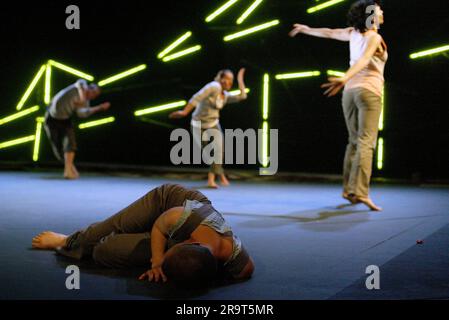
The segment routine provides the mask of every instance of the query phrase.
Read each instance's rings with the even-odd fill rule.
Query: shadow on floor
[[[84,273],[91,275],[103,277],[116,280],[122,280],[126,282],[126,293],[132,296],[146,297],[154,299],[171,300],[180,300],[200,298],[208,294],[210,290],[213,290],[233,284],[229,283],[222,282],[209,289],[199,290],[187,290],[176,287],[171,283],[156,283],[145,280],[138,280],[138,277],[148,269],[144,268],[114,269],[106,268],[98,265],[92,260],[87,259],[80,261],[76,260],[76,264],[82,271]],[[65,269],[74,263],[74,260],[64,256],[56,254],[56,260],[59,267]]]

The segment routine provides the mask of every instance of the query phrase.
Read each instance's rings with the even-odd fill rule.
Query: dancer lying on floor
[[[141,275],[139,279],[146,279],[150,281],[169,280],[182,287],[191,288],[207,287],[219,279],[243,280],[252,276],[254,264],[238,237],[234,235],[221,214],[212,207],[211,203],[201,192],[187,189],[177,184],[165,184],[152,190],[126,208],[102,222],[92,224],[87,228],[68,236],[48,231],[41,233],[32,240],[33,248],[54,250],[63,255],[77,259],[92,257],[94,261],[106,267],[119,268],[146,266],[150,265],[151,269]]]

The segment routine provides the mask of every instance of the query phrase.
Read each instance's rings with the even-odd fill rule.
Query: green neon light
[[[328,76],[343,77],[345,76],[345,72],[338,71],[332,70],[327,70],[327,74]]]
[[[36,162],[38,161],[39,157],[39,152],[41,136],[42,126],[44,119],[43,117],[40,117],[36,118],[36,129],[34,146],[33,153],[33,161]]]
[[[79,129],[84,129],[102,125],[105,124],[110,123],[115,121],[115,118],[113,117],[107,117],[109,118],[105,118],[97,120],[84,123],[83,123],[79,125]]]
[[[384,128],[384,119],[385,101],[385,89],[383,89],[382,92],[382,106],[381,113],[379,121],[379,128],[378,126],[379,131],[382,131]]]
[[[33,135],[25,137],[24,137],[8,141],[0,143],[0,149],[2,149],[25,143],[32,141],[35,139],[35,136]]]
[[[60,63],[53,60],[49,60],[48,63],[50,65],[67,72],[77,76],[81,78],[83,78],[89,81],[93,81],[94,79],[94,77],[90,75],[80,71],[73,68]]]
[[[160,60],[177,47],[192,35],[192,33],[193,32],[189,31],[176,40],[161,52],[157,56]]]
[[[224,37],[224,41],[230,41],[235,39],[240,38],[253,33],[278,25],[279,25],[280,21],[278,20],[274,20],[269,22],[250,28]]]
[[[1,119],[0,120],[0,125],[2,125],[4,124],[15,120],[30,114],[39,110],[40,107],[38,106],[33,106],[33,107],[23,110],[19,112],[3,118]]]
[[[449,51],[449,45],[444,45],[446,46],[443,46],[427,50],[414,53],[410,54],[410,58],[413,59],[415,59],[444,52],[447,51]]]
[[[270,78],[269,74],[265,74],[263,80],[263,120],[267,120],[268,119],[269,105],[269,84]]]
[[[269,129],[268,123],[269,122],[265,121],[263,123],[263,127],[262,134],[263,132],[262,141],[263,141],[262,146],[262,165],[265,169],[268,165],[268,127]]]
[[[342,2],[346,0],[331,0],[310,8],[307,11],[307,13],[311,14],[324,9]]]
[[[44,72],[46,67],[46,65],[42,65],[41,67],[33,79],[31,83],[25,92],[23,96],[16,107],[17,110],[21,110],[29,96],[36,86]]]
[[[322,72],[318,71],[311,71],[309,72],[302,72],[283,74],[279,74],[274,77],[278,80],[286,80],[290,79],[303,78],[320,76]]]
[[[383,169],[384,153],[384,142],[383,138],[379,138],[378,141],[377,161],[377,168],[378,170],[382,170]]]
[[[100,86],[104,86],[111,83],[124,78],[141,71],[146,69],[147,68],[146,64],[143,64],[125,71],[118,74],[110,77],[106,79],[99,81],[98,84]]]
[[[51,100],[51,72],[52,72],[50,64],[47,64],[46,69],[45,86],[44,97],[44,101],[46,105],[49,105]]]
[[[197,45],[187,49],[173,54],[165,57],[163,59],[162,58],[163,62],[168,62],[197,51],[201,50],[201,45]]]
[[[238,25],[242,24],[251,13],[264,1],[262,0],[255,0],[251,6],[240,16],[236,22]]]
[[[238,90],[229,91],[228,93],[231,95],[239,95],[241,94],[241,90],[238,89]],[[249,88],[245,88],[245,92],[248,93],[250,92],[250,89]]]
[[[212,21],[217,17],[223,13],[227,10],[239,0],[230,0],[220,7],[215,11],[208,16],[205,20],[208,23]]]
[[[188,103],[184,100],[181,101],[179,101],[166,104],[147,108],[135,111],[134,114],[136,116],[140,116],[144,115],[163,111],[180,107],[184,106]]]

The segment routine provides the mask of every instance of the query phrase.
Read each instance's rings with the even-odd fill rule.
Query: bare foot
[[[72,166],[72,172],[76,180],[77,179],[80,177],[80,176],[75,166],[73,164]]]
[[[357,199],[356,201],[355,196],[354,194],[350,194],[346,192],[343,192],[342,197],[347,200],[352,204],[356,204],[357,203]]]
[[[220,182],[222,186],[229,186],[230,184],[228,180],[224,174],[223,173],[220,177]]]
[[[369,207],[372,211],[382,211],[382,208],[375,205],[373,201],[370,198],[366,197],[361,197],[355,196],[354,198],[357,202],[358,203],[362,203]]]
[[[218,189],[218,185],[214,182],[210,182],[209,180],[207,187],[208,185],[208,188]]]
[[[67,244],[66,243],[67,236],[63,234],[59,234],[54,232],[48,231],[46,231],[41,233],[32,239],[32,247],[38,249],[48,249],[50,250],[55,249],[59,247],[63,247]]]

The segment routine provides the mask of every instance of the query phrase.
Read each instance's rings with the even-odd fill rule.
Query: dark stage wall
[[[109,101],[113,104],[109,112],[95,117],[115,116],[116,120],[113,124],[78,132],[80,150],[77,157],[78,161],[148,165],[170,165],[169,152],[174,143],[169,142],[171,126],[188,128],[189,119],[169,121],[165,111],[150,118],[162,123],[157,124],[139,121],[132,113],[138,108],[179,100],[186,100],[202,86],[212,80],[217,70],[226,67],[236,71],[242,66],[247,68],[247,85],[251,90],[248,100],[238,105],[229,105],[223,110],[221,121],[224,128],[260,128],[262,124],[262,78],[264,73],[271,74],[270,127],[279,129],[279,169],[284,171],[340,173],[346,139],[346,133],[339,97],[330,99],[323,97],[319,85],[325,81],[325,72],[329,69],[343,70],[347,69],[349,52],[347,43],[301,36],[291,40],[287,35],[292,23],[299,22],[312,26],[345,27],[345,14],[352,0],[314,15],[307,14],[306,9],[317,2],[311,0],[297,1],[287,0],[265,1],[240,28],[234,22],[253,1],[241,1],[213,23],[206,24],[203,19],[225,1],[130,1],[119,3],[100,1],[48,1],[23,5],[19,2],[6,4],[0,12],[2,47],[0,117],[14,113],[17,103],[39,67],[50,58],[94,75],[100,79],[143,63],[149,66],[144,72],[106,87],[99,102]],[[448,1],[384,1],[386,23],[380,30],[388,45],[390,57],[386,69],[385,129],[382,133],[385,143],[383,171],[375,171],[375,176],[410,177],[418,174],[425,178],[447,178],[449,132],[447,125],[448,56],[444,55],[418,60],[409,60],[409,53],[448,44],[449,17]],[[188,30],[194,34],[183,47],[201,44],[204,48],[199,52],[170,63],[161,63],[155,56],[169,43]],[[0,142],[35,133],[35,116],[0,127]],[[234,42],[225,43],[222,36],[274,19],[282,21],[279,26]],[[31,160],[32,143],[0,150],[0,161]],[[324,74],[316,78],[280,82],[273,79],[274,74],[318,69]],[[81,30],[65,29],[65,7],[70,4],[77,4],[81,11]],[[52,87],[53,93],[71,83],[76,78],[54,71]],[[48,142],[42,139],[40,161],[54,160]],[[43,89],[37,89],[26,104],[42,104]]]

